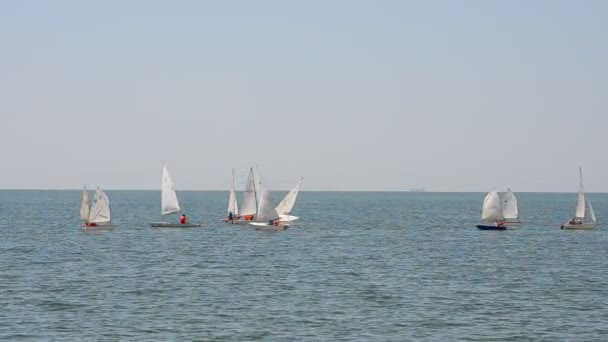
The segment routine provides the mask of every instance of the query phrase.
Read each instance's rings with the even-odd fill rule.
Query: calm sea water
[[[159,220],[159,191],[109,191],[116,230],[90,234],[79,229],[80,191],[0,191],[0,338],[11,340],[253,340],[276,341],[304,340],[327,341],[468,340],[472,341],[565,340],[608,341],[608,194],[590,194],[600,225],[593,231],[561,231],[558,226],[572,215],[577,195],[518,193],[524,226],[504,232],[478,231],[476,226],[484,193],[374,193],[302,192],[294,213],[302,219],[285,232],[266,232],[218,223],[225,213],[227,192],[182,192],[178,194],[191,221],[205,220],[202,229],[151,229],[146,223]]]

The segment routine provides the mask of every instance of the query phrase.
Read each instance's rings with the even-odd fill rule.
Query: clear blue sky
[[[290,188],[300,175],[305,177],[303,190],[404,190],[418,186],[447,191],[485,191],[494,186],[522,191],[576,191],[578,164],[583,166],[589,191],[608,191],[608,161],[604,154],[608,125],[608,1],[86,1],[7,1],[0,4],[0,104],[1,188],[77,188],[84,184],[120,189],[159,189],[161,162],[167,162],[179,189],[227,189],[233,166],[243,185],[247,166],[258,163],[269,185],[277,189]]]

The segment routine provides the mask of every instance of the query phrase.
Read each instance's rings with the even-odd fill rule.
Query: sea
[[[90,232],[81,229],[79,219],[80,191],[0,190],[0,339],[11,341],[572,341],[608,341],[608,194],[589,193],[599,221],[596,229],[587,231],[560,230],[559,226],[574,214],[576,193],[517,193],[523,226],[503,231],[478,231],[483,193],[381,192],[301,192],[293,214],[301,218],[285,232],[258,231],[250,227],[219,223],[226,214],[228,193],[220,191],[178,191],[183,210],[193,222],[203,222],[202,228],[182,229],[151,228],[147,223],[160,221],[160,191],[109,191],[115,230]],[[277,201],[286,193],[278,192],[272,194]]]

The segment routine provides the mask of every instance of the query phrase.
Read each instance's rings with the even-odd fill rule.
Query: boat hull
[[[477,228],[481,230],[505,230],[508,228],[505,226],[487,225],[476,225]]]
[[[247,225],[252,222],[254,222],[255,221],[247,220],[233,220],[231,221],[227,219],[225,219],[221,221],[228,224],[243,225]]]
[[[88,224],[83,224],[83,229],[88,230],[110,230],[114,229],[115,225],[109,224],[98,224],[94,226],[86,225]]]
[[[575,224],[566,223],[561,225],[561,229],[592,229],[595,227],[595,223]]]
[[[172,223],[166,223],[160,222],[158,223],[150,223],[151,228],[152,227],[159,228],[191,228],[200,227],[203,225],[199,224],[189,224],[191,223],[186,224]]]
[[[250,225],[254,225],[256,230],[262,230],[281,231],[285,230],[290,226],[286,224],[273,225],[275,224],[270,224],[262,222],[250,222]]]

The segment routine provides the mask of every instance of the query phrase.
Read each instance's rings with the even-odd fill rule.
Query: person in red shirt
[[[182,214],[180,218],[180,223],[183,224],[189,223],[187,221],[186,215],[184,214]]]

